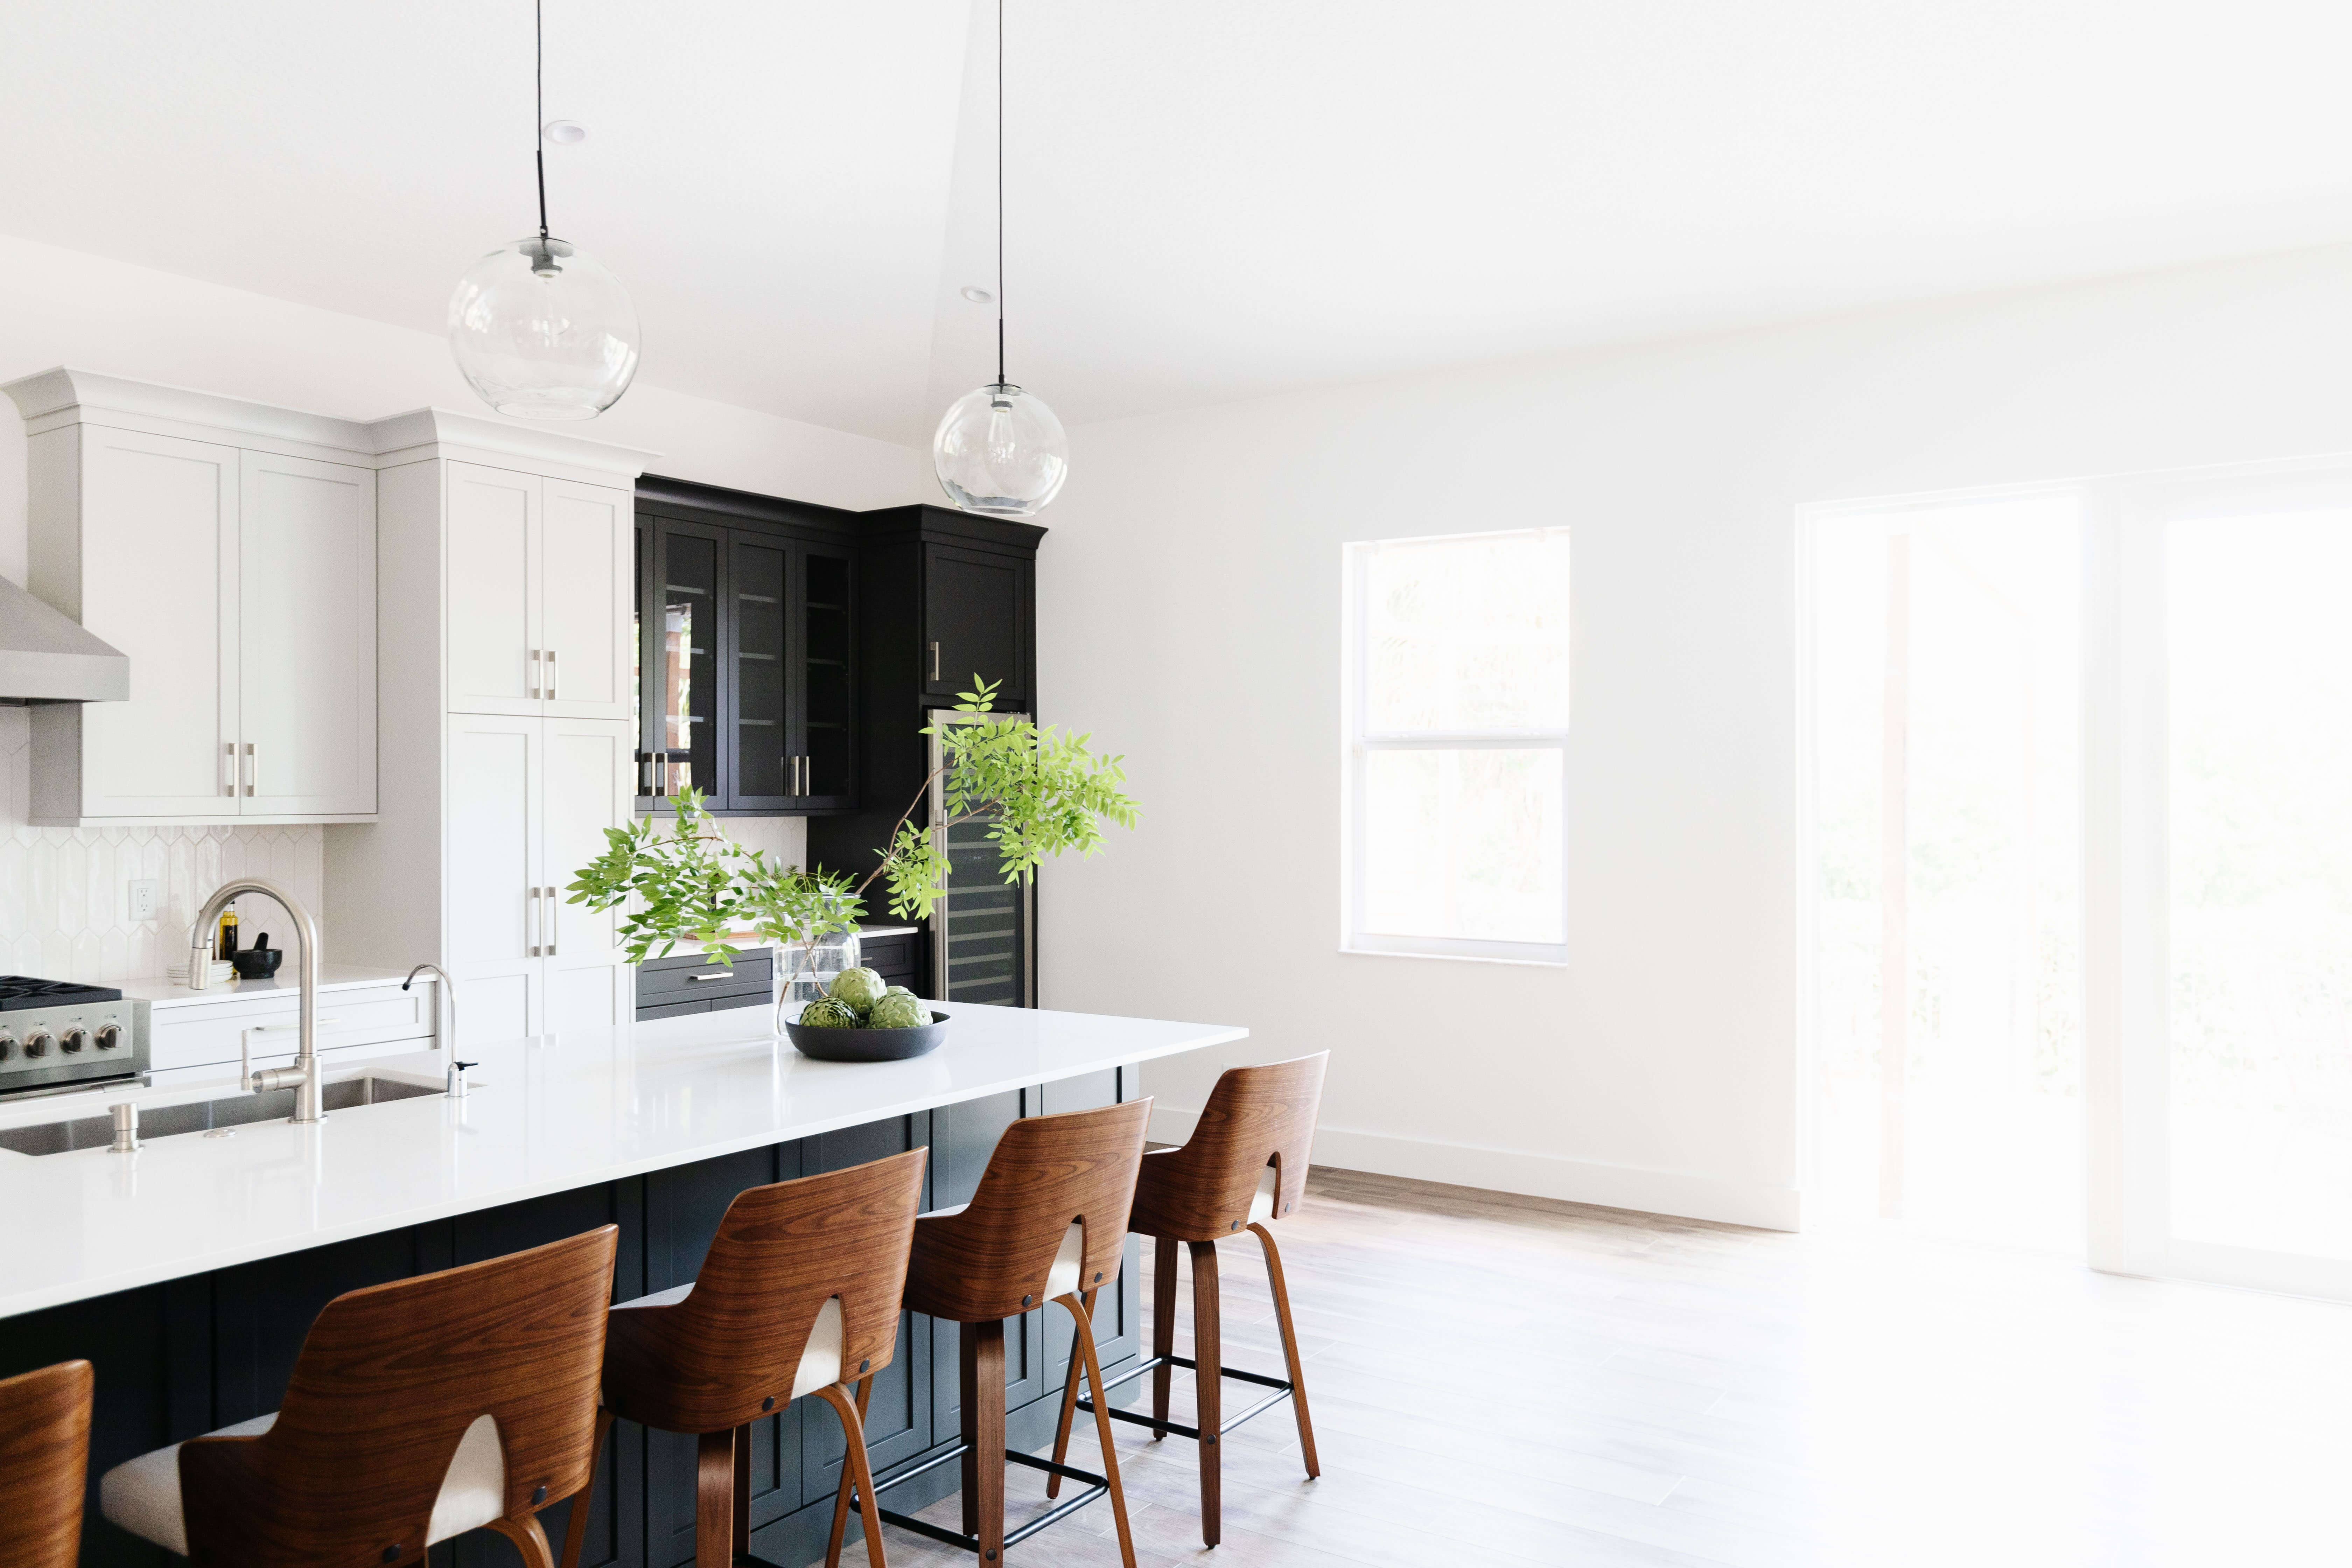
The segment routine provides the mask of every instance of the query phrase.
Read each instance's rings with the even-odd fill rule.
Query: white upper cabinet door
[[[542,652],[547,715],[556,718],[627,720],[633,716],[632,610],[634,598],[635,498],[631,491],[551,479],[544,482]]]
[[[82,625],[129,658],[130,700],[81,705],[81,815],[86,817],[184,816],[222,818],[237,815],[230,748],[237,738],[236,637],[239,452],[234,447],[85,425],[79,529]]]
[[[528,983],[514,994],[523,998],[527,1020],[535,1020],[539,960],[549,939],[544,910],[540,800],[543,764],[542,724],[534,720],[452,714],[447,721],[444,809],[444,964],[459,981],[519,976]],[[475,1039],[491,1037],[468,1030]]]
[[[615,946],[617,912],[594,913],[570,902],[565,889],[583,868],[608,850],[605,829],[628,826],[633,815],[635,738],[628,721],[548,721],[545,738],[544,826],[545,875],[556,912],[547,932],[547,954],[561,968],[606,966],[621,961]]]
[[[447,663],[446,706],[451,711],[534,716],[542,710],[541,572],[542,479],[534,476],[451,461],[446,471],[446,553]]]
[[[241,608],[238,658],[240,808],[246,816],[371,816],[376,811],[376,487],[372,469],[247,451],[242,456],[239,546]]]

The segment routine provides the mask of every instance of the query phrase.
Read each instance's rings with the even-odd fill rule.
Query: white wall
[[[1803,501],[2347,449],[2352,434],[2352,251],[2334,248],[2070,288],[1987,297],[1663,345],[1479,367],[1080,428],[1039,572],[1042,710],[1126,754],[1145,824],[1095,861],[1050,868],[1040,905],[1048,1005],[1234,1022],[1254,1031],[1247,1046],[1149,1068],[1162,1136],[1181,1133],[1223,1062],[1334,1050],[1318,1158],[1339,1164],[1727,1220],[1791,1226],[1798,1215],[1794,506]],[[1569,803],[1572,962],[1565,970],[1339,954],[1339,578],[1341,541],[1541,524],[1573,529],[1575,665]]]
[[[0,383],[61,363],[344,417],[363,420],[430,405],[487,414],[457,372],[443,338],[15,238],[0,237]],[[214,861],[232,870],[249,855],[299,858],[315,895],[320,830],[115,833],[26,827],[18,790],[0,824],[0,954],[29,973],[89,980],[152,971],[179,957],[194,900],[211,889]],[[594,424],[568,430],[663,454],[655,470],[675,477],[856,509],[901,504],[933,493],[927,453],[640,384]],[[0,403],[0,573],[21,584],[26,575],[26,439],[13,407]],[[731,826],[738,837],[797,862],[804,857],[804,823],[782,819]],[[128,923],[125,883],[134,874],[157,875],[158,856],[168,900],[161,922]],[[23,771],[27,740],[22,716],[0,712],[0,763]]]

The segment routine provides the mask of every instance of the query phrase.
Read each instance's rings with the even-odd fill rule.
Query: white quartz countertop
[[[198,992],[165,976],[90,982],[120,989],[125,999],[148,1001],[153,1008],[201,1005],[297,995],[299,988],[294,982],[295,957],[289,949],[278,976],[267,979],[223,979]],[[327,963],[320,965],[320,991],[325,993],[389,984],[400,984],[409,973],[359,965]],[[436,978],[430,972],[417,977],[418,986],[430,986]]]
[[[0,1152],[0,1318],[833,1130],[1241,1039],[1241,1027],[942,1003],[952,1020],[947,1042],[929,1056],[896,1064],[828,1064],[800,1057],[755,1007],[480,1047],[467,1098],[425,1097],[336,1111],[320,1124],[252,1123],[226,1139],[191,1133],[150,1141],[133,1155],[95,1149],[39,1156]],[[11,1126],[100,1114],[125,1099],[158,1106],[236,1093],[226,1079],[216,1084],[58,1096],[11,1104],[0,1119]],[[439,1086],[446,1058],[431,1051],[375,1058],[329,1073],[330,1079],[369,1073]]]

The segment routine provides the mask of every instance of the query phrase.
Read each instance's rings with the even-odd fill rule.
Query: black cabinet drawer
[[[859,938],[860,962],[864,966],[874,970],[894,984],[912,984],[902,977],[913,974],[916,971],[918,933],[908,932],[902,934]]]
[[[649,1006],[640,1005],[635,1015],[636,1021],[646,1021],[705,1013],[710,1010],[711,1004],[706,999]]]
[[[762,948],[737,952],[730,968],[700,952],[646,961],[638,969],[637,999],[640,1007],[689,1000],[770,994],[773,981],[772,950]]]

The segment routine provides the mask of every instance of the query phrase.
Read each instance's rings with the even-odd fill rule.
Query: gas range
[[[112,1080],[134,1080],[150,1069],[150,1005],[123,999],[120,989],[0,974],[0,1097],[76,1089]]]

